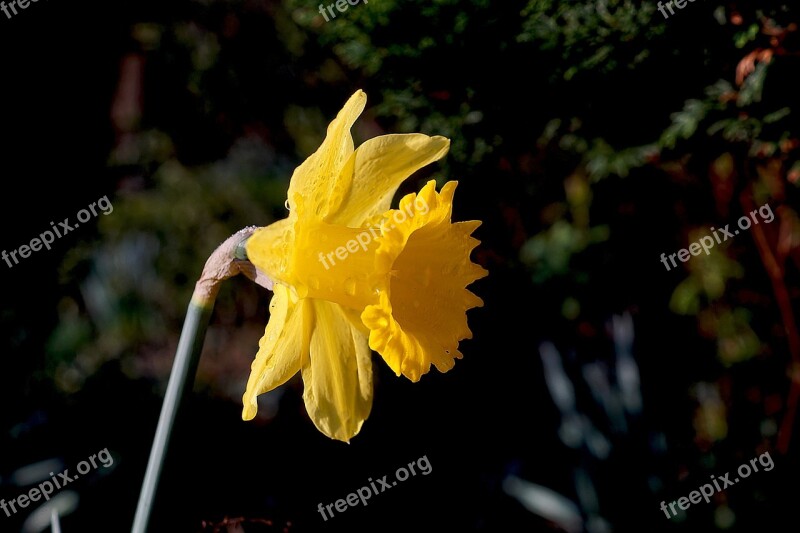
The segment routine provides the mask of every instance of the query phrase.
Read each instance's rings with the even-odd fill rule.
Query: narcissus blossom
[[[465,311],[483,303],[465,287],[488,273],[470,260],[470,252],[479,242],[470,236],[480,221],[451,223],[452,205],[456,182],[447,182],[438,193],[432,180],[418,193],[403,197],[397,210],[389,206],[401,182],[419,169],[443,157],[449,149],[449,139],[418,134],[386,135],[368,140],[355,151],[350,129],[365,107],[366,95],[360,90],[351,97],[329,127],[323,145],[293,173],[288,192],[289,217],[256,231],[246,244],[248,259],[274,283],[270,319],[254,362],[244,397],[243,419],[253,419],[257,411],[257,396],[283,384],[299,371],[303,375],[305,407],[317,428],[329,437],[347,442],[358,433],[371,408],[373,391],[371,349],[379,353],[394,372],[416,381],[433,366],[446,373],[460,356],[458,341],[471,337]]]

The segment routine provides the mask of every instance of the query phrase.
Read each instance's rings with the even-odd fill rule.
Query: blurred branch
[[[791,381],[791,386],[787,402],[787,410],[781,425],[777,447],[784,455],[788,450],[800,395],[800,333],[797,328],[789,291],[784,280],[785,268],[784,261],[778,259],[769,244],[763,225],[755,224],[752,228],[752,233],[758,249],[761,260],[770,279],[786,333],[792,360]],[[756,208],[752,199],[752,185],[740,195],[740,202],[745,213],[751,212]]]

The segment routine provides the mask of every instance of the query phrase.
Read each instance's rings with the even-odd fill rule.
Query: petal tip
[[[242,419],[245,421],[250,421],[254,419],[257,413],[257,406],[252,405],[252,403],[246,402],[243,408],[242,415]]]

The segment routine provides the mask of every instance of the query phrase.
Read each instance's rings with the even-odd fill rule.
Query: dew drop
[[[287,211],[290,211],[290,204],[288,199],[287,199],[284,204]]]

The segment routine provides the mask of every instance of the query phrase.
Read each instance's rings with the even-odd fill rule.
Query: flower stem
[[[134,533],[145,533],[149,519],[166,452],[179,406],[186,393],[190,391],[198,364],[208,323],[211,315],[212,307],[197,304],[193,299],[189,306],[177,350],[158,423],[144,480],[141,490],[132,531]]]
[[[207,328],[213,309],[215,299],[222,281],[239,273],[243,273],[255,281],[260,282],[255,269],[247,260],[243,245],[256,228],[248,227],[236,233],[219,246],[209,258],[197,283],[184,322],[150,454],[131,533],[146,533],[157,489],[176,416],[181,403],[191,390],[199,361]]]

